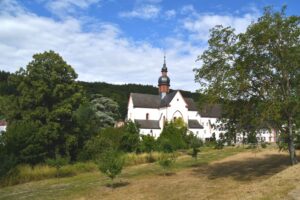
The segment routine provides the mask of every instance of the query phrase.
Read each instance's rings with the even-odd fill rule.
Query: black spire
[[[167,75],[166,73],[168,72],[166,64],[166,57],[164,54],[164,62],[163,66],[161,70],[161,72],[165,72],[165,74],[163,74],[159,77],[158,84],[159,86],[164,85],[170,86],[170,79]]]
[[[164,54],[164,62],[161,72],[168,72],[166,64],[166,56]]]

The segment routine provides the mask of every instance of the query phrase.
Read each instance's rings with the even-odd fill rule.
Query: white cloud
[[[46,2],[46,7],[53,13],[61,17],[66,15],[69,14],[74,13],[79,9],[86,9],[92,5],[101,3],[100,2],[100,0],[51,0]]]
[[[167,10],[165,13],[166,18],[168,19],[172,18],[176,16],[176,11],[172,9],[173,10]]]
[[[160,75],[160,71],[163,61],[163,50],[153,46],[146,42],[136,42],[122,36],[122,31],[114,25],[109,23],[98,24],[97,31],[84,32],[82,26],[82,22],[76,19],[72,18],[57,21],[53,19],[35,15],[31,13],[26,12],[14,15],[0,15],[0,22],[1,26],[0,33],[0,69],[13,72],[19,69],[19,67],[26,67],[32,58],[33,54],[49,50],[53,50],[59,53],[70,65],[74,67],[79,76],[79,80],[90,81],[103,81],[111,83],[135,83],[157,85],[157,80]],[[168,48],[166,49],[167,55],[167,63],[169,70],[172,88],[177,89],[195,90],[198,86],[193,82],[194,76],[192,70],[195,66],[195,59],[197,55],[201,50],[191,46],[188,42],[183,42],[175,38],[166,40]],[[183,51],[185,55],[181,55]]]
[[[140,6],[133,10],[128,12],[122,12],[118,15],[121,17],[132,18],[151,19],[156,18],[159,14],[161,9],[160,8],[159,6],[148,4],[149,5],[144,5]]]
[[[138,41],[125,37],[120,29],[117,25],[109,23],[102,23],[91,21],[92,28],[88,31],[84,28],[86,21],[69,17],[56,20],[50,18],[38,16],[25,10],[17,4],[10,4],[13,0],[9,1],[5,0],[6,6],[1,7],[2,12],[0,14],[0,50],[1,54],[0,59],[0,69],[12,72],[16,71],[20,67],[26,67],[32,58],[33,54],[49,50],[53,50],[59,53],[76,71],[79,75],[79,80],[90,81],[103,81],[111,83],[135,83],[157,85],[157,80],[159,76],[163,61],[163,49],[153,46],[150,42]],[[167,56],[167,64],[171,81],[171,89],[177,89],[194,90],[200,87],[194,81],[194,74],[192,69],[200,66],[200,63],[194,63],[197,56],[202,53],[205,46],[198,46],[193,44],[194,40],[180,39],[176,36],[163,39],[166,49]],[[202,38],[207,37],[208,28],[219,23],[233,25],[241,28],[252,19],[252,15],[239,17],[216,15],[203,15],[197,14],[197,16],[190,16],[184,20],[182,26],[188,31],[187,35],[192,34],[193,37],[198,37]],[[192,21],[192,17],[197,20]]]
[[[21,6],[18,4],[16,0],[0,0],[0,14],[3,15],[14,15],[16,13],[24,13],[25,11],[25,9]]]
[[[236,33],[240,33],[245,31],[247,27],[252,21],[256,20],[259,15],[258,12],[254,12],[250,13],[247,13],[241,16],[226,15],[210,14],[199,14],[199,13],[195,16],[189,17],[183,20],[183,28],[192,33],[191,38],[191,39],[198,40],[207,41],[209,38],[209,30],[215,26],[218,25],[222,25],[225,27],[230,26],[236,30]]]
[[[193,5],[186,5],[182,7],[180,11],[181,14],[189,14],[190,15],[196,13],[195,9]]]

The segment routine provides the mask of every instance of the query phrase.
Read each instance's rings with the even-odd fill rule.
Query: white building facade
[[[195,103],[192,98],[184,98],[180,91],[169,92],[170,80],[167,74],[167,69],[165,60],[161,71],[162,73],[158,81],[159,91],[158,95],[131,93],[129,98],[128,107],[127,119],[136,122],[140,127],[141,134],[150,134],[157,138],[162,131],[166,121],[171,121],[177,118],[182,118],[189,130],[203,140],[207,140],[212,137],[214,132],[217,140],[222,131],[217,128],[218,120],[221,116],[221,109],[219,105],[215,105],[210,107],[207,106],[200,114]]]
[[[162,75],[158,78],[159,93],[158,95],[131,93],[129,98],[128,107],[127,119],[137,123],[140,127],[140,133],[145,135],[149,134],[157,138],[162,131],[166,121],[171,121],[177,118],[182,118],[187,126],[189,131],[193,133],[204,141],[208,141],[214,137],[218,140],[221,134],[225,134],[225,130],[222,123],[220,121],[222,109],[220,105],[205,105],[202,109],[198,109],[193,99],[183,97],[180,91],[169,92],[170,83],[170,79],[167,75],[168,70],[167,69],[165,59],[161,71]],[[256,136],[258,141],[263,142],[276,142],[276,131],[272,129],[261,129]],[[241,134],[237,134],[236,143],[241,143],[246,137]]]

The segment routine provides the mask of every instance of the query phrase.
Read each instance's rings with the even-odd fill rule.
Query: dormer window
[[[146,120],[149,120],[149,113],[146,113]]]

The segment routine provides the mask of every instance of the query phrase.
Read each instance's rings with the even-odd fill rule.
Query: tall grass
[[[139,154],[133,153],[128,153],[124,155],[125,161],[125,166],[130,166],[142,164],[155,162],[159,160],[161,157],[163,153],[159,152],[152,152],[151,155],[151,157],[149,153],[143,153]],[[187,154],[186,153],[185,151],[179,151],[175,152],[175,154],[176,157],[183,155]]]
[[[1,180],[0,185],[1,186],[7,186],[34,181],[51,178],[58,177],[64,177],[73,176],[81,173],[90,172],[98,170],[97,165],[91,162],[86,162],[88,163],[78,163],[71,165],[65,165],[58,169],[54,167],[51,167],[48,165],[43,164],[34,166],[33,167],[29,165],[20,165],[13,169]]]
[[[125,166],[130,166],[137,165],[141,164],[154,162],[158,160],[161,154],[162,153],[156,152],[151,153],[151,155],[147,153],[135,154],[137,153],[128,153],[124,155],[125,161]]]

